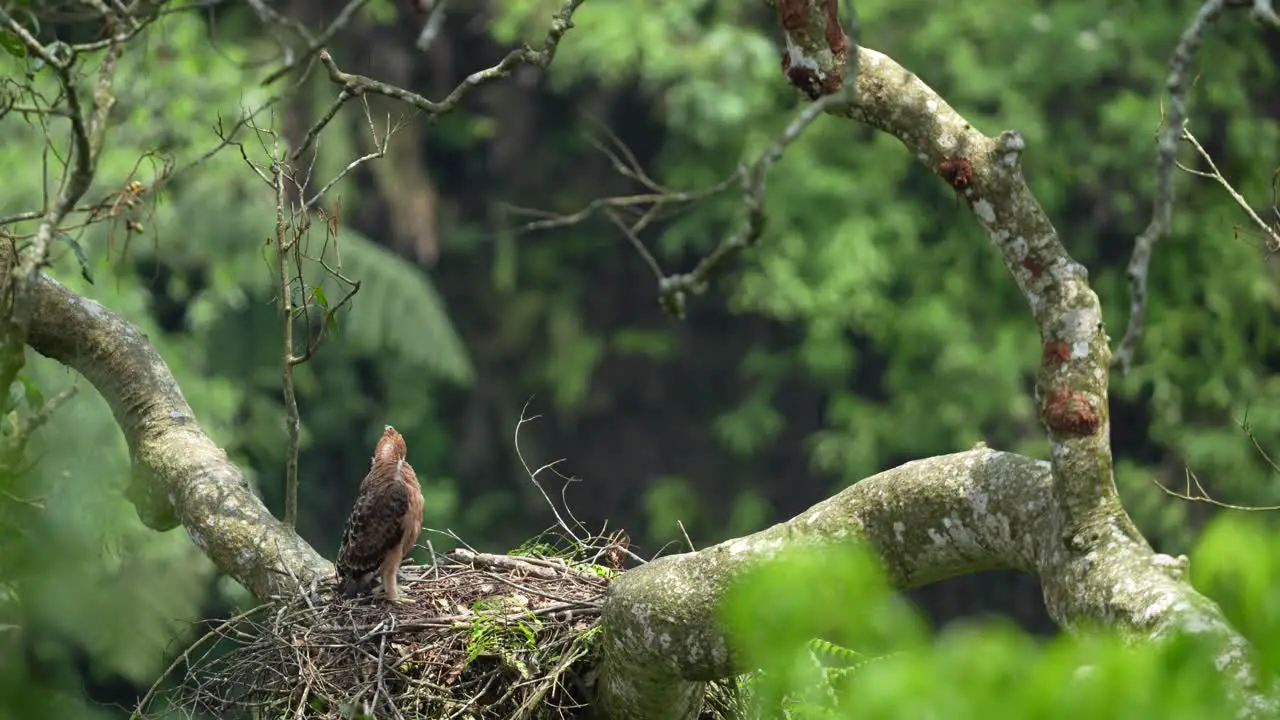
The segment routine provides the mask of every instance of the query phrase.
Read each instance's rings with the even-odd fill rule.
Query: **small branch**
[[[285,421],[288,438],[285,485],[285,525],[291,529],[296,528],[298,508],[298,461],[300,449],[300,420],[293,375],[295,363],[293,329],[295,320],[289,264],[291,252],[298,239],[290,236],[291,223],[286,220],[285,170],[278,137],[273,145],[271,182],[275,193],[276,218],[275,237],[282,322],[282,391],[285,408]],[[303,281],[299,274],[299,283]]]
[[[554,18],[540,50],[529,46],[510,52],[496,65],[474,73],[465,79],[442,101],[435,102],[405,89],[364,76],[346,73],[340,70],[327,50],[320,50],[319,59],[326,70],[331,81],[342,88],[339,95],[322,116],[307,132],[302,142],[292,153],[292,158],[296,159],[309,149],[323,129],[348,100],[365,93],[379,94],[402,102],[424,112],[433,118],[452,111],[471,89],[484,83],[508,76],[516,66],[526,64],[544,68],[552,62],[560,41],[565,33],[574,26],[572,16],[585,0],[566,0],[560,11]]]
[[[531,399],[523,407],[514,432],[513,443],[516,451],[517,457],[529,478],[552,511],[558,525],[576,545],[582,545],[586,542],[576,534],[575,529],[565,521],[556,505],[549,496],[537,477],[543,470],[552,469],[563,460],[558,460],[540,467],[536,470],[532,470],[524,458],[519,443],[519,435],[521,427],[526,423],[536,421],[539,416],[524,417]]]
[[[296,68],[302,61],[311,57],[333,38],[337,33],[348,25],[358,11],[364,7],[368,0],[350,0],[328,26],[322,31],[320,35],[310,40],[307,48],[261,81],[259,85],[266,86],[273,83]]]
[[[21,458],[26,446],[35,432],[45,425],[60,408],[80,391],[78,386],[71,386],[45,401],[43,405],[25,415],[17,418],[13,432],[9,439],[8,457],[13,461]]]
[[[786,127],[778,138],[761,154],[751,166],[740,171],[745,216],[738,230],[723,240],[689,272],[664,276],[659,279],[659,299],[664,308],[676,318],[684,318],[687,295],[704,293],[713,274],[720,270],[726,262],[746,248],[756,243],[764,231],[766,219],[764,209],[767,174],[789,146],[819,117],[840,105],[848,105],[854,95],[851,85],[837,93],[826,95],[803,109]]]
[[[1163,484],[1156,478],[1152,477],[1152,483],[1162,491],[1171,497],[1185,501],[1208,504],[1219,508],[1240,511],[1250,511],[1255,512],[1280,510],[1280,505],[1264,506],[1247,506],[1231,504],[1217,500],[1204,488],[1198,477],[1190,468],[1185,468],[1185,490],[1177,491]]]
[[[109,113],[115,102],[111,92],[118,61],[123,52],[123,44],[116,42],[110,46],[99,72],[88,121],[86,124],[79,94],[70,70],[76,56],[67,48],[65,62],[51,64],[63,90],[72,127],[73,150],[71,166],[67,170],[55,204],[47,210],[41,222],[31,249],[19,265],[18,271],[23,291],[28,289],[47,259],[50,244],[62,221],[89,188],[96,173],[97,159],[102,149]],[[15,308],[20,325],[25,322],[25,311],[20,305]],[[53,58],[55,53],[46,51],[43,55]]]
[[[1257,215],[1250,204],[1231,184],[1222,174],[1207,151],[1203,147],[1185,125],[1181,134],[1181,139],[1191,144],[1210,169],[1208,172],[1195,170],[1177,163],[1178,168],[1189,174],[1213,180],[1221,185],[1228,193],[1236,204],[1247,214],[1254,225],[1264,233],[1268,249],[1273,252],[1280,251],[1280,231],[1269,225]]]
[[[1153,478],[1152,482],[1168,495],[1186,501],[1203,503],[1226,509],[1241,511],[1273,511],[1280,510],[1280,505],[1262,506],[1245,506],[1226,503],[1216,499],[1206,490],[1196,474],[1189,468],[1184,468],[1185,477],[1184,490],[1180,492],[1171,489]],[[1245,415],[1237,424],[1249,440],[1255,450],[1275,475],[1280,475],[1280,467],[1262,445],[1249,423],[1247,408]]]
[[[1206,33],[1218,19],[1227,4],[1227,0],[1208,0],[1199,9],[1182,34],[1172,54],[1165,86],[1169,94],[1169,109],[1157,134],[1156,173],[1156,187],[1151,220],[1135,241],[1134,248],[1126,270],[1130,287],[1130,308],[1128,322],[1112,361],[1124,375],[1130,371],[1145,326],[1148,300],[1148,281],[1149,267],[1154,246],[1171,232],[1172,216],[1175,199],[1173,175],[1178,147],[1187,118],[1187,99],[1192,83],[1192,65]],[[1258,4],[1270,4],[1265,0],[1258,0]]]

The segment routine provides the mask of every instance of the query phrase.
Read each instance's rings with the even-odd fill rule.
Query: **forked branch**
[[[551,63],[561,40],[566,32],[574,27],[573,15],[585,0],[565,0],[560,12],[556,14],[540,49],[527,46],[511,51],[496,65],[476,72],[467,77],[441,101],[433,101],[406,89],[365,76],[342,72],[327,50],[320,50],[319,58],[331,81],[341,88],[338,96],[321,117],[307,132],[303,140],[291,155],[295,160],[310,148],[322,131],[347,101],[366,93],[382,95],[402,102],[424,113],[431,119],[452,111],[474,87],[508,76],[518,65],[529,65],[545,68]]]
[[[621,575],[611,586],[603,615],[605,645],[599,685],[602,708],[610,718],[693,718],[698,712],[705,682],[741,671],[732,642],[717,621],[716,608],[731,577],[787,548],[863,540],[877,550],[897,587],[909,587],[961,573],[996,567],[1020,569],[1040,576],[1049,612],[1065,629],[1109,624],[1151,641],[1181,632],[1200,632],[1219,644],[1218,667],[1235,682],[1246,714],[1275,712],[1277,704],[1265,694],[1242,637],[1228,625],[1216,606],[1185,582],[1186,559],[1154,554],[1121,507],[1112,474],[1107,392],[1110,350],[1097,297],[1088,284],[1086,270],[1068,255],[1054,228],[1022,178],[1020,160],[1026,144],[1016,131],[989,138],[974,128],[927,85],[885,55],[863,48],[854,99],[835,103],[830,111],[872,126],[901,140],[910,154],[938,174],[958,192],[995,245],[1026,300],[1041,336],[1036,395],[1053,458],[1049,465],[986,450],[918,461],[859,483],[779,526],[705,550],[662,558]],[[811,94],[837,96],[829,81],[844,70],[830,35],[834,4],[819,0],[777,0],[790,67],[805,69],[788,77]]]
[[[1188,96],[1193,83],[1193,62],[1205,36],[1227,7],[1248,4],[1229,0],[1207,0],[1198,10],[1182,34],[1171,56],[1165,87],[1168,93],[1168,107],[1157,134],[1156,173],[1156,186],[1151,219],[1145,229],[1137,236],[1127,270],[1130,288],[1130,306],[1128,322],[1113,359],[1122,374],[1127,374],[1132,364],[1145,327],[1148,304],[1148,279],[1150,262],[1155,245],[1171,232],[1175,197],[1173,177],[1179,143],[1185,130]],[[1255,18],[1280,29],[1280,24],[1269,0],[1252,0],[1250,7]]]

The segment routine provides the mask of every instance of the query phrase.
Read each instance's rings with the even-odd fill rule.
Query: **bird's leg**
[[[397,597],[397,575],[400,557],[398,553],[392,552],[385,559],[381,569],[381,573],[383,584],[386,594],[386,598],[389,603],[402,604],[408,604],[414,601],[408,597]]]

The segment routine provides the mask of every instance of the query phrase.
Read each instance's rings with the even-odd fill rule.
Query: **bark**
[[[1135,638],[1157,639],[1177,629],[1210,634],[1220,641],[1219,668],[1242,681],[1242,689],[1259,710],[1275,707],[1252,690],[1254,673],[1245,641],[1227,624],[1216,605],[1184,581],[1187,559],[1152,553],[1145,543],[1124,541],[1080,555],[1061,542],[1068,518],[1055,493],[1050,463],[983,448],[909,463],[859,482],[782,524],[696,552],[664,557],[622,575],[611,584],[604,607],[603,651],[598,684],[600,708],[611,718],[678,720],[697,717],[705,682],[747,671],[716,621],[716,609],[727,586],[744,571],[787,548],[866,542],[877,551],[893,584],[902,590],[962,574],[992,569],[1016,569],[1040,576],[1051,615],[1068,628],[1088,618],[1131,631]]]

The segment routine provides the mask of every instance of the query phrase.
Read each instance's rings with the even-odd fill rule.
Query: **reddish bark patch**
[[[1029,252],[1019,263],[1022,267],[1029,271],[1033,278],[1037,278],[1043,273],[1045,266],[1043,262]]]
[[[1064,386],[1060,386],[1052,391],[1044,401],[1043,412],[1045,422],[1055,434],[1081,437],[1092,435],[1097,432],[1101,425],[1101,417],[1088,396]]]
[[[844,81],[843,72],[828,73],[823,82],[821,89],[823,94],[832,94],[839,91]]]
[[[825,34],[828,47],[832,53],[838,57],[846,51],[848,46],[847,38],[839,24],[838,11],[838,0],[826,0],[825,5],[826,23]]]
[[[802,30],[805,26],[806,0],[778,0],[777,6],[780,24],[784,31]]]
[[[973,169],[969,159],[963,156],[958,158],[944,158],[938,165],[939,174],[954,188],[958,191],[963,190],[969,186],[973,178]]]
[[[802,66],[791,66],[784,56],[785,74],[791,84],[805,93],[811,100],[815,100],[821,96],[826,88],[830,78],[825,82],[820,80],[816,71],[810,68]]]
[[[1042,361],[1047,364],[1050,363],[1062,364],[1068,362],[1071,356],[1070,346],[1066,342],[1062,341],[1049,340],[1044,343],[1043,350]]]

